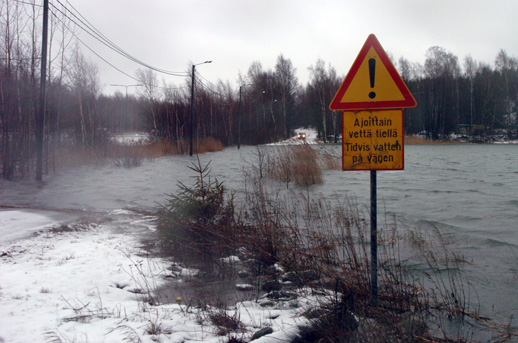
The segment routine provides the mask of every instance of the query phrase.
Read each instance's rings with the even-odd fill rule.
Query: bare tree
[[[0,82],[0,126],[2,145],[0,160],[2,164],[2,177],[9,179],[15,176],[24,176],[30,173],[32,165],[31,160],[34,150],[34,139],[31,133],[34,129],[37,87],[36,80],[36,67],[38,63],[38,50],[35,39],[38,29],[36,20],[40,13],[39,7],[29,3],[23,4],[13,1],[5,0],[0,5],[0,35],[2,44],[0,46],[0,64],[2,68]]]
[[[474,109],[474,80],[476,76],[478,68],[478,63],[469,55],[464,58],[464,73],[469,83],[469,121],[470,133],[473,126]]]
[[[504,94],[503,99],[504,113],[508,138],[511,137],[512,118],[516,101],[516,92],[512,91],[513,86],[511,82],[517,78],[512,76],[515,76],[518,69],[518,59],[509,56],[506,51],[502,49],[498,54],[495,63],[496,70],[499,72],[503,80],[503,90]]]
[[[70,59],[69,53],[72,49],[73,39],[76,31],[75,27],[68,17],[63,13],[54,13],[50,18],[50,33],[48,51],[48,66],[47,70],[48,76],[47,84],[51,87],[48,87],[48,107],[53,109],[48,111],[47,130],[49,132],[50,140],[47,145],[47,154],[52,165],[52,170],[56,171],[56,149],[61,137],[61,129],[60,124],[61,120],[65,72]],[[55,44],[57,45],[54,51]]]
[[[289,135],[288,125],[289,120],[288,116],[293,115],[293,111],[296,93],[299,87],[296,75],[296,70],[293,66],[291,60],[287,59],[286,60],[282,54],[277,57],[277,62],[275,66],[275,76],[280,86],[280,97],[282,108],[282,112],[283,134],[286,139]]]
[[[441,135],[448,133],[457,126],[459,118],[458,106],[458,80],[460,73],[457,57],[446,51],[440,47],[435,46],[427,49],[425,64],[425,72],[427,79],[426,91],[427,125],[427,129],[432,138],[437,138]],[[452,122],[452,118],[457,118],[457,123]]]
[[[76,97],[78,107],[79,119],[79,136],[83,146],[91,145],[95,145],[95,137],[98,126],[96,121],[97,117],[96,108],[96,101],[100,91],[99,71],[96,65],[86,59],[76,46],[68,78],[70,86]]]
[[[159,99],[159,84],[158,79],[156,73],[149,69],[138,69],[136,73],[136,77],[143,86],[140,90],[141,95],[145,97],[149,102],[149,109],[151,116],[151,122],[154,130],[158,132],[157,115],[158,115],[157,110]]]
[[[322,122],[322,137],[324,142],[327,142],[328,130],[327,126],[328,122],[327,117],[331,113],[334,139],[336,143],[338,132],[338,115],[339,111],[330,111],[328,106],[339,87],[339,81],[334,68],[329,65],[327,71],[324,60],[318,59],[314,66],[309,66],[310,76],[310,86],[315,90],[318,100],[318,105],[320,110],[320,114]]]

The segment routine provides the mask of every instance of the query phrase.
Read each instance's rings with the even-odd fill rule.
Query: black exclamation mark
[[[370,87],[373,88],[374,88],[375,82],[375,71],[376,61],[374,58],[370,58],[368,62],[369,64],[369,69],[370,83]],[[376,93],[373,91],[369,93],[369,98],[373,99],[376,97]]]

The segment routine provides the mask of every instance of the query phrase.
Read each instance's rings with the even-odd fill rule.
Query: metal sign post
[[[376,170],[370,170],[370,181],[371,203],[370,217],[371,223],[371,293],[373,297],[373,303],[376,307],[378,298],[377,275],[377,266],[378,262],[377,255],[377,175]]]

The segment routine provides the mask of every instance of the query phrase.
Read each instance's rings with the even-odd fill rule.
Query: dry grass
[[[104,151],[86,147],[81,147],[68,145],[57,149],[56,156],[56,168],[69,167],[74,167],[84,165],[102,165],[107,162],[106,157],[108,152]]]
[[[307,187],[314,184],[319,184],[323,183],[322,173],[322,169],[318,163],[318,157],[316,151],[306,144],[302,145],[294,146],[293,152],[295,161],[294,172],[294,180],[296,184]]]
[[[320,163],[323,169],[330,170],[340,170],[342,169],[342,165],[341,156],[337,156],[333,155],[328,151],[324,149],[320,151]]]
[[[198,142],[194,145],[196,149],[195,150],[197,154],[199,154],[209,152],[214,152],[223,150],[223,144],[218,140],[214,138],[210,137],[208,137]]]
[[[333,207],[323,198],[311,201],[302,198],[279,199],[276,195],[268,194],[258,182],[256,187],[248,198],[249,217],[254,224],[248,246],[264,265],[263,269],[274,263],[281,266],[302,285],[314,287],[315,291],[324,290],[335,292],[317,305],[321,312],[302,335],[300,342],[375,342],[400,341],[419,342],[433,341],[452,342],[464,342],[469,340],[436,340],[435,335],[469,337],[471,333],[471,319],[481,318],[472,308],[470,292],[460,270],[461,261],[452,254],[445,239],[437,232],[426,237],[413,236],[417,251],[422,257],[420,262],[424,271],[423,279],[418,278],[400,257],[402,247],[406,243],[394,224],[378,230],[378,297],[377,306],[373,301],[370,288],[370,235],[368,222],[364,220],[369,214],[362,211],[356,204],[349,202]],[[453,318],[456,322],[457,332],[435,331]],[[357,322],[352,318],[351,313],[358,318]]]
[[[318,154],[311,146],[307,144],[301,145],[284,145],[276,147],[272,147],[263,158],[266,162],[266,167],[260,166],[261,174],[264,168],[266,177],[278,180],[284,183],[288,189],[291,183],[301,186],[307,187],[315,184],[319,184],[323,183],[322,170],[318,162]]]
[[[241,330],[243,326],[240,320],[239,316],[239,312],[237,312],[233,315],[229,315],[226,310],[216,310],[208,315],[210,321],[213,325],[217,327],[218,331],[217,334],[220,336],[225,336],[233,332],[237,332]]]
[[[136,142],[132,144],[121,144],[114,142],[109,142],[98,148],[84,147],[69,145],[64,146],[58,149],[56,153],[56,165],[58,168],[65,167],[72,167],[84,165],[103,165],[110,162],[116,166],[127,167],[133,167],[138,166],[145,160],[150,160],[161,157],[186,153],[189,151],[188,141],[176,142],[164,139],[159,140],[144,140]],[[194,143],[194,152],[198,154],[223,150],[222,142],[210,137]]]
[[[142,151],[142,154],[148,158],[156,158],[164,156],[175,155],[179,154],[178,145],[174,142],[164,139],[160,140],[153,141],[148,144],[143,145],[139,146]]]

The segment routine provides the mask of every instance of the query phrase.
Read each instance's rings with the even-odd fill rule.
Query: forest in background
[[[338,75],[334,67],[320,59],[308,67],[310,78],[307,84],[300,84],[295,67],[287,56],[279,55],[273,69],[265,69],[259,60],[252,62],[246,75],[238,75],[237,87],[223,79],[212,85],[197,72],[192,78],[191,67],[179,85],[160,81],[160,72],[146,67],[136,70],[134,85],[120,85],[113,95],[103,93],[98,66],[82,53],[74,24],[66,13],[51,8],[49,19],[49,35],[44,140],[45,172],[62,146],[72,146],[81,149],[102,149],[112,133],[146,131],[175,143],[181,153],[185,153],[185,142],[190,139],[192,82],[194,78],[194,139],[215,138],[227,146],[239,144],[262,144],[289,137],[299,127],[315,127],[323,141],[336,142],[341,132],[341,113],[327,108],[345,75]],[[441,47],[435,46],[427,49],[424,65],[409,61],[403,57],[391,60],[418,102],[418,107],[404,111],[405,134],[422,134],[432,139],[441,139],[453,133],[482,141],[488,136],[511,140],[517,137],[518,59],[502,50],[496,53],[493,65],[480,62],[470,56],[459,58]],[[31,176],[34,172],[36,155],[35,132],[39,100],[41,48],[41,6],[6,0],[0,3],[0,170],[2,177],[8,179]],[[136,92],[128,94],[129,86]]]

